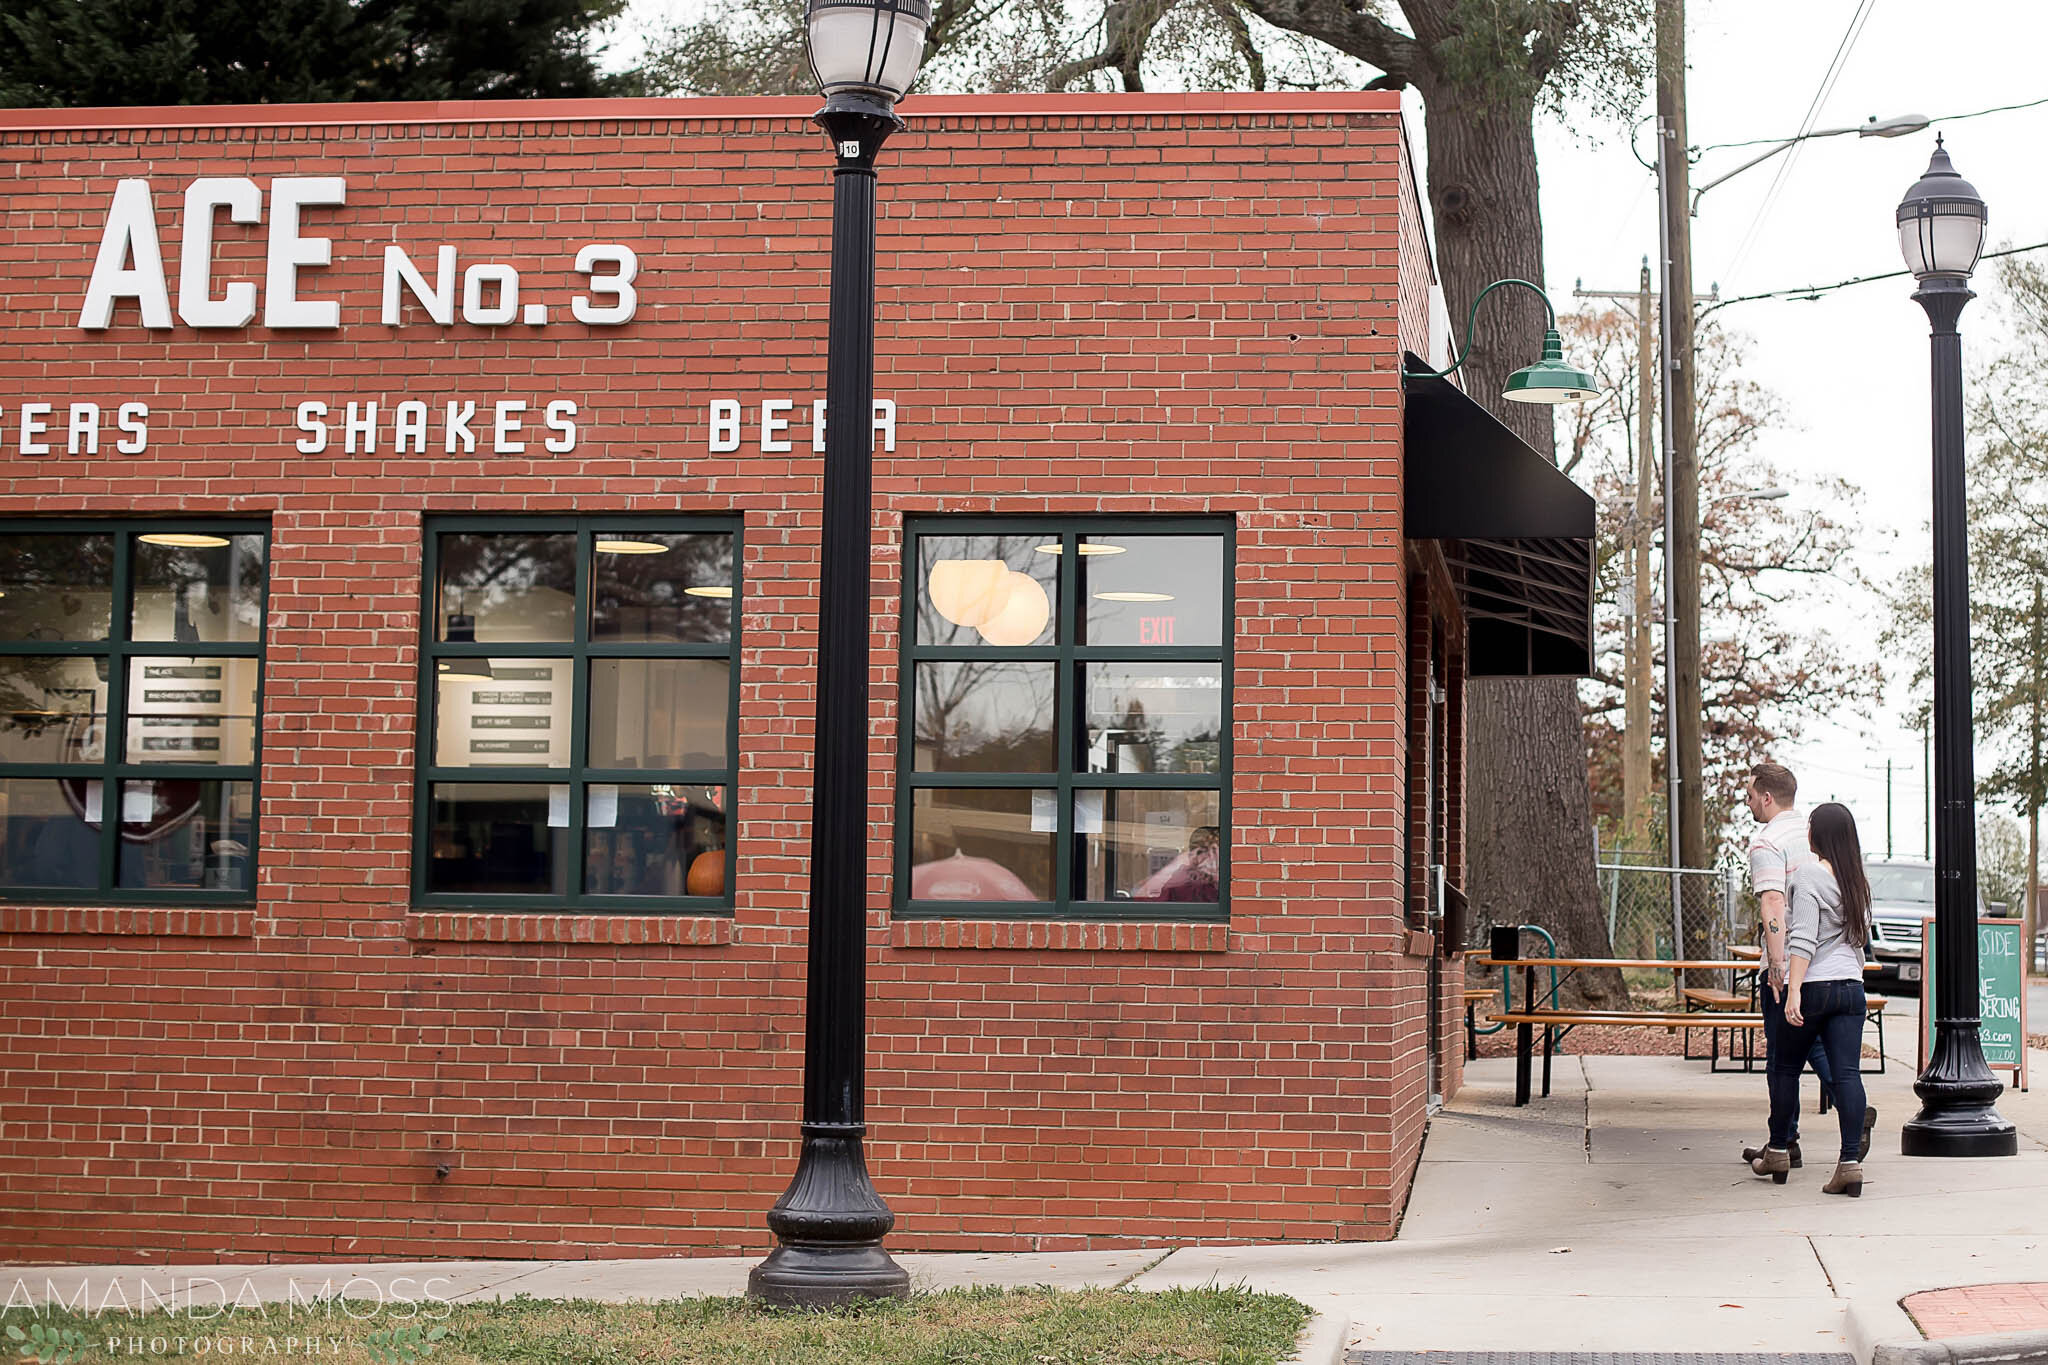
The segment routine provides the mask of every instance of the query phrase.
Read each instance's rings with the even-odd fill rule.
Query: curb
[[[1341,1365],[1350,1332],[1349,1317],[1318,1312],[1304,1328],[1297,1341],[1294,1353],[1284,1359],[1281,1365]]]
[[[2048,1365],[2048,1331],[2011,1333],[1996,1333],[1907,1343],[1879,1344],[1872,1348],[1870,1365],[1992,1365],[1998,1361],[2014,1365]]]

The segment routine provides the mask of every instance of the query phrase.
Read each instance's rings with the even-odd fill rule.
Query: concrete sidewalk
[[[2022,1155],[2009,1160],[1908,1161],[1898,1156],[1899,1125],[1914,1112],[1911,1001],[1889,1031],[1890,1074],[1865,1078],[1881,1116],[1861,1200],[1823,1196],[1835,1120],[1814,1115],[1811,1079],[1804,1125],[1811,1162],[1782,1187],[1751,1177],[1736,1155],[1764,1133],[1763,1077],[1708,1074],[1704,1064],[1667,1057],[1561,1057],[1552,1096],[1513,1109],[1511,1060],[1471,1064],[1464,1092],[1433,1121],[1400,1238],[1392,1243],[1224,1247],[1039,1255],[900,1255],[917,1288],[984,1285],[1126,1286],[1142,1290],[1219,1283],[1292,1294],[1320,1314],[1299,1359],[1325,1365],[1349,1346],[1369,1350],[1851,1353],[1868,1362],[1877,1345],[1923,1341],[1898,1301],[1913,1291],[2003,1281],[2048,1280],[2048,1097],[2008,1093],[2000,1107],[2022,1129]],[[471,1301],[519,1294],[616,1300],[741,1292],[754,1258],[227,1267],[9,1268],[0,1277],[69,1301],[171,1294],[200,1276],[267,1301],[337,1289],[373,1297],[406,1279],[405,1293]]]

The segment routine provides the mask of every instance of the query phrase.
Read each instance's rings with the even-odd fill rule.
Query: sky
[[[1950,122],[1948,116],[2048,97],[2048,4],[2038,0],[1949,0],[1938,7],[1887,0],[1694,0],[1688,5],[1689,137],[1695,146],[1792,135],[1910,113],[1936,117],[1936,127],[1903,138],[1816,137],[1706,193],[1694,224],[1695,289],[1726,298],[1901,269],[1893,213],[1944,132],[1956,166],[1989,203],[1989,248],[2048,241],[2048,105]],[[1926,320],[1905,278],[1841,289],[1818,300],[1734,303],[1716,316],[1752,341],[1747,373],[1780,395],[1787,419],[1757,449],[1785,472],[1790,512],[1815,506],[1797,477],[1838,475],[1862,490],[1857,551],[1864,572],[1880,583],[1927,554],[1931,459]],[[1657,253],[1655,180],[1632,156],[1624,129],[1591,117],[1539,126],[1539,159],[1548,281],[1557,307],[1570,310],[1574,280],[1593,288],[1634,288],[1642,256]],[[1900,723],[1911,702],[1899,677],[1877,715],[1808,725],[1804,739],[1775,756],[1803,775],[1803,801],[1844,800],[1858,813],[1868,850],[1884,846],[1886,760],[1893,762],[1895,850],[1902,857],[1922,853],[1925,762],[1919,734]],[[1829,632],[1852,657],[1876,657],[1876,600],[1822,594],[1801,609],[1812,630]],[[700,0],[633,0],[613,42],[612,61],[632,60],[636,31],[667,18],[704,12]],[[1992,354],[1998,333],[1988,263],[1963,323],[1966,368]],[[1693,170],[1695,186],[1737,167],[1763,148],[1704,150]],[[1861,19],[1832,87],[1814,110],[1815,96],[1859,14]],[[1420,97],[1409,91],[1411,136],[1422,145]]]
[[[1926,132],[1894,139],[1845,136],[1807,140],[1759,222],[1784,155],[1748,170],[1706,194],[1694,223],[1695,288],[1729,297],[1898,270],[1895,206],[1926,165],[1940,130],[1957,168],[1988,202],[1988,248],[2048,241],[2047,104],[2030,109],[1936,124]],[[1732,304],[1716,316],[1753,339],[1748,372],[1782,396],[1788,421],[1758,447],[1785,471],[1838,475],[1863,490],[1858,549],[1865,571],[1881,581],[1928,552],[1931,448],[1926,319],[1904,278],[1861,285],[1813,300]],[[2039,53],[2048,47],[2048,7],[2037,0],[1953,0],[1939,7],[1875,0],[1813,128],[1838,128],[1909,112],[1941,117],[2048,97]],[[1800,130],[1859,0],[1695,0],[1688,8],[1688,132],[1694,145],[1791,136]],[[1654,179],[1635,162],[1623,137],[1602,126],[1571,133],[1554,121],[1538,132],[1548,280],[1560,308],[1577,278],[1589,288],[1633,288],[1642,255],[1657,252]],[[1867,850],[1883,846],[1886,760],[1894,762],[1896,851],[1903,857],[1922,853],[1924,759],[1919,733],[1898,723],[1909,699],[1901,677],[1877,717],[1816,726],[1779,756],[1802,775],[1802,800],[1842,799],[1858,813]],[[1871,622],[1839,599],[1815,605],[1810,624],[1861,658],[1877,653]],[[1998,331],[1989,265],[1978,273],[1979,300],[1962,317],[1966,368],[1992,354]],[[1693,172],[1695,186],[1738,166],[1763,148],[1704,151]]]

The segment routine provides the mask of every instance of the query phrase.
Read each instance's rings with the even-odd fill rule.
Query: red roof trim
[[[820,105],[816,96],[732,98],[538,100],[0,110],[0,132],[115,130],[552,122],[807,121]],[[1400,94],[1388,91],[911,96],[901,110],[912,123],[927,118],[1023,118],[1236,115],[1304,116],[1400,113]]]

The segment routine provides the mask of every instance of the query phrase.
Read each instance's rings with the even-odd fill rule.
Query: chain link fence
[[[1750,941],[1754,936],[1754,910],[1748,904],[1739,860],[1728,860],[1713,869],[1674,869],[1664,864],[1662,850],[1599,849],[1596,864],[1599,890],[1614,955],[1622,958],[1703,960],[1724,958],[1730,944]]]

